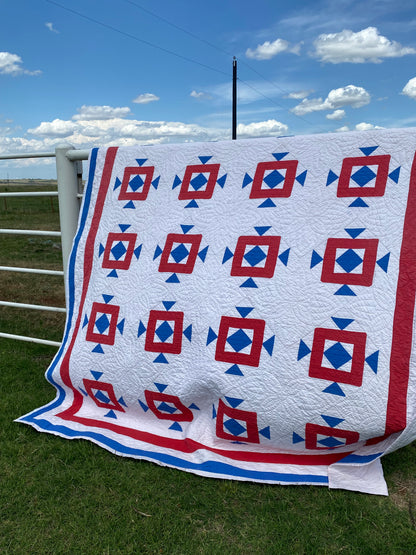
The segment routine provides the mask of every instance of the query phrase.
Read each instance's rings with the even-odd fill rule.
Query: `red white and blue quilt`
[[[40,430],[70,439],[85,438],[119,455],[143,459],[205,476],[281,484],[312,484],[386,495],[380,456],[416,438],[416,370],[413,340],[416,276],[416,130],[409,129],[233,141],[93,149],[67,278],[68,311],[63,343],[45,376],[57,388],[56,400],[18,419]]]

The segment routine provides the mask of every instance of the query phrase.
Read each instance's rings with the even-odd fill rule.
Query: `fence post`
[[[64,276],[67,277],[67,269],[73,240],[76,234],[79,211],[78,188],[78,166],[79,162],[69,160],[66,154],[70,150],[75,148],[70,145],[62,145],[55,148],[59,207],[61,235],[62,252]]]

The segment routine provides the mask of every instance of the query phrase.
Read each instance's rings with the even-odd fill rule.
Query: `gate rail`
[[[49,152],[0,155],[0,160],[56,157],[57,191],[21,192],[0,192],[0,197],[26,197],[41,196],[58,197],[60,226],[60,231],[13,229],[0,229],[0,234],[21,235],[38,235],[60,237],[61,239],[63,270],[49,270],[25,267],[0,266],[0,271],[40,274],[66,277],[70,252],[72,247],[72,243],[76,232],[80,205],[82,178],[82,160],[88,160],[89,150],[77,150],[70,145],[65,145],[56,148],[54,152]],[[66,312],[66,308],[13,302],[0,300],[0,306],[12,307],[33,310],[40,310],[56,312]],[[0,337],[55,346],[60,346],[61,343],[44,339],[0,332]],[[66,306],[69,301],[66,297]]]

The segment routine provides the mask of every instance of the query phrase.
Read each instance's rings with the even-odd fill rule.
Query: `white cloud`
[[[325,100],[321,98],[309,99],[305,99],[299,104],[292,109],[292,112],[301,116],[313,112],[327,110],[335,110],[345,106],[350,106],[354,108],[358,108],[368,104],[371,98],[370,94],[363,88],[352,85],[331,90]]]
[[[273,119],[265,121],[256,123],[244,124],[237,124],[237,136],[240,138],[253,138],[257,137],[278,136],[282,135],[287,134],[288,130],[288,126]]]
[[[137,96],[133,101],[133,103],[142,104],[146,104],[151,102],[158,101],[160,98],[156,95],[152,93],[145,93]]]
[[[291,93],[286,97],[289,98],[299,100],[301,100],[305,98],[315,91],[311,90],[303,90],[301,91],[296,91]]]
[[[334,113],[328,114],[327,113],[326,118],[330,120],[340,120],[344,118],[345,116],[345,111],[341,109],[338,109],[333,112]]]
[[[30,71],[23,68],[22,65],[23,61],[22,61],[21,57],[16,54],[11,53],[7,52],[0,52],[0,74],[4,74],[8,75],[15,76],[23,74],[30,75],[38,75],[42,72],[40,70]]]
[[[350,131],[349,127],[347,126],[343,126],[341,127],[337,129],[336,128],[336,132],[345,132]]]
[[[266,41],[262,44],[260,44],[254,49],[247,48],[246,52],[246,56],[251,59],[262,60],[267,60],[272,58],[282,52],[287,51],[295,54],[299,54],[300,50],[301,44],[290,46],[289,42],[283,39],[279,38],[272,42]]]
[[[406,85],[404,87],[402,91],[403,94],[413,99],[416,99],[416,77],[415,77],[411,79],[410,79]]]
[[[116,118],[122,118],[126,117],[131,114],[130,108],[126,107],[111,107],[106,105],[100,106],[90,106],[84,105],[78,109],[78,114],[74,115],[72,119],[76,121],[81,120],[106,120]]]
[[[207,100],[212,99],[211,95],[210,95],[207,93],[201,91],[199,92],[195,90],[193,90],[190,94],[190,96],[198,100],[202,100],[207,99]]]
[[[355,129],[359,131],[363,131],[375,129],[384,129],[384,127],[378,126],[370,123],[362,122],[355,126]]]
[[[59,119],[56,119],[51,122],[42,122],[38,127],[29,129],[28,130],[29,133],[35,135],[49,137],[67,137],[73,134],[77,128],[77,124],[71,121],[67,121]]]
[[[50,31],[54,33],[59,34],[59,31],[55,29],[52,22],[46,22],[45,25],[49,30]]]
[[[378,28],[373,27],[369,27],[356,33],[350,30],[344,30],[338,33],[322,34],[314,41],[315,52],[312,54],[324,62],[329,62],[335,64],[344,62],[355,63],[363,63],[367,62],[378,63],[382,62],[382,58],[394,58],[416,53],[415,48],[404,47],[399,43],[391,40],[379,34]]]

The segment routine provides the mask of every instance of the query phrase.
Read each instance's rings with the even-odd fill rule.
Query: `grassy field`
[[[119,458],[87,441],[69,441],[47,434],[39,434],[32,428],[12,421],[54,398],[54,388],[47,383],[43,375],[55,352],[53,347],[0,339],[0,554],[215,554],[367,554],[416,553],[416,443],[385,457],[383,463],[390,493],[388,498],[316,487],[273,486],[204,478],[145,462]],[[59,306],[64,306],[64,291],[61,279],[0,272],[0,299]],[[14,265],[56,269],[60,267],[59,244],[46,238],[0,236],[0,265]],[[0,199],[0,228],[14,227],[59,229],[56,199],[38,198],[34,199]],[[60,341],[63,329],[63,316],[0,307],[0,331],[27,334]],[[0,183],[0,191],[12,185]]]

